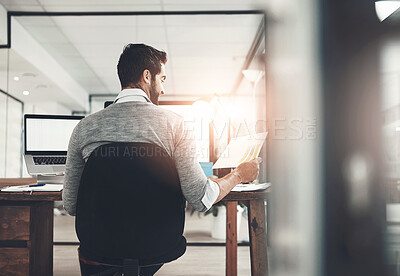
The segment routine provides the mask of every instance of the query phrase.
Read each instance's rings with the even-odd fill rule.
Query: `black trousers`
[[[80,264],[81,274],[83,276],[89,276],[112,269],[113,268],[112,266],[100,265],[94,265],[85,263],[81,261],[80,260]],[[146,267],[141,267],[140,270],[140,276],[151,276],[155,274],[162,266],[162,264],[158,265]],[[110,274],[110,276],[112,275],[114,274]],[[117,274],[115,275],[119,275],[121,274]]]

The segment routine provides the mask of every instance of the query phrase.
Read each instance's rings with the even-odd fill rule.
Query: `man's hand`
[[[262,157],[259,157],[247,162],[242,163],[235,169],[240,178],[240,182],[243,183],[247,183],[252,181],[256,179],[259,173],[259,165],[262,161]]]
[[[256,179],[258,175],[259,171],[259,165],[262,161],[262,158],[258,157],[258,158],[252,160],[248,162],[245,162],[241,164],[235,169],[233,171],[222,178],[214,179],[216,180],[212,180],[217,183],[220,189],[220,193],[215,203],[216,203],[222,199],[238,184],[252,181]]]

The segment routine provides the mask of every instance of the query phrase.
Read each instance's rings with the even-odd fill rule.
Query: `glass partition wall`
[[[23,102],[17,98],[10,95],[9,75],[10,55],[10,49],[0,49],[0,177],[22,177],[22,139],[23,135],[22,126]]]
[[[0,177],[5,177],[6,167],[6,149],[7,123],[7,95],[5,91],[7,90],[7,76],[8,70],[7,72],[8,60],[8,49],[0,49],[0,88],[2,92],[0,94]]]

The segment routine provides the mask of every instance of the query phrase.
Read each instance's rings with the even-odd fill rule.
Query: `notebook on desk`
[[[39,185],[30,185],[12,186],[6,187],[1,189],[2,192],[55,192],[62,191],[64,185],[60,184],[41,184]]]

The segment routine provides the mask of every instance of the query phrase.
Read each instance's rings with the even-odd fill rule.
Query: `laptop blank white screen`
[[[59,119],[31,118],[27,118],[25,127],[26,135],[26,151],[67,151],[68,147],[69,140],[73,130],[80,120],[68,119]]]

